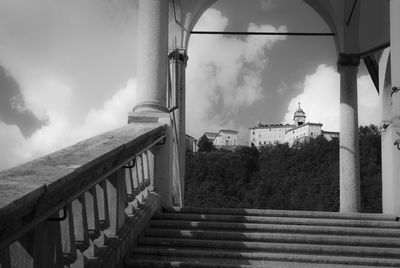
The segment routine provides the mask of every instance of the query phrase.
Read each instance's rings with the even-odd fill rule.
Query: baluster
[[[107,184],[106,180],[104,180],[100,183],[101,184],[96,186],[97,196],[99,198],[98,200],[99,216],[100,222],[100,226],[101,230],[103,230],[107,229],[110,225],[110,220],[108,208],[109,207],[108,202],[108,197]]]
[[[132,160],[128,163],[129,168],[125,168],[125,175],[127,191],[127,197],[128,203],[126,208],[126,212],[128,216],[134,214],[135,214],[136,209],[133,203],[136,197],[135,191],[134,180],[133,174],[135,166],[135,162],[136,161]]]
[[[150,186],[149,190],[152,191],[154,190],[154,163],[155,165],[154,160],[155,159],[154,156],[155,148],[153,147],[146,151],[147,154],[148,164],[149,181]]]
[[[133,199],[130,203],[131,209],[132,210],[127,213],[129,214],[135,214],[136,209],[138,209],[138,206],[136,198],[139,193],[140,193],[139,188],[139,182],[138,165],[138,161],[136,156],[133,160],[133,161],[135,164],[133,168],[131,170],[132,185]]]
[[[85,193],[77,199],[72,202],[72,207],[74,216],[73,217],[75,230],[74,228],[75,240],[76,248],[80,250],[82,253],[90,246],[88,229],[87,218],[85,197]]]
[[[137,201],[138,201],[138,205],[142,204],[144,200],[143,195],[143,190],[145,189],[144,180],[145,180],[144,175],[143,159],[142,154],[138,156],[137,157],[137,171],[139,183],[138,190],[139,188],[139,191],[136,197]]]
[[[74,225],[72,205],[68,204],[66,208],[67,212],[67,216],[66,220],[65,220],[60,223],[61,237],[62,248],[63,256],[63,261],[66,266],[68,266],[76,261],[77,257],[77,252],[75,240],[74,229]]]
[[[134,192],[133,178],[132,171],[133,168],[135,163],[134,161],[130,161],[126,164],[125,171],[125,176],[127,188],[128,201],[130,202],[134,200],[135,197]]]
[[[142,153],[143,165],[142,163],[143,169],[143,179],[144,177],[143,184],[144,188],[148,186],[149,185],[150,177],[148,166],[148,161],[147,152],[143,152],[145,153]]]
[[[135,163],[136,161],[135,170],[135,199],[136,197],[140,192],[140,174],[139,169],[140,161],[139,157],[135,157]]]
[[[34,232],[34,244],[33,249],[34,263],[34,267],[63,267],[62,246],[61,239],[61,235],[60,222],[56,219],[61,219],[60,210],[52,215],[51,220],[50,219],[41,223],[35,227]],[[66,213],[65,211],[61,213]]]
[[[139,188],[141,192],[145,189],[145,176],[144,169],[143,158],[143,154],[142,154],[138,157],[140,158],[140,162],[139,173],[141,174],[140,179],[140,184]]]
[[[125,174],[122,169],[119,169],[110,176],[107,180],[108,203],[109,212],[110,218],[110,227],[105,232],[106,238],[111,239],[116,236],[123,225],[127,217],[125,210],[127,202],[127,195],[125,178],[124,176]]]
[[[31,267],[37,268],[42,267],[64,267],[63,262],[63,257],[61,239],[60,221],[45,221],[36,226],[32,231],[19,238],[19,240],[14,242],[0,252],[0,267],[2,268],[15,267],[13,268],[22,267],[26,268]],[[59,217],[59,211],[52,216],[53,217]]]
[[[100,236],[99,209],[98,211],[97,197],[96,188],[95,186],[85,193],[86,205],[87,214],[88,230],[89,236],[91,240],[94,240]]]
[[[109,227],[108,201],[103,199],[107,199],[107,193],[102,189],[108,189],[104,180],[104,188],[99,184],[90,189],[92,195],[95,209],[95,215],[94,219],[96,228],[98,228],[99,235],[91,239],[93,240],[94,254],[95,257],[101,257],[102,253],[107,251],[107,247],[105,245],[105,238],[104,233],[100,231]],[[90,229],[89,232],[90,234]]]
[[[0,268],[11,268],[10,250],[10,247],[8,246],[2,250],[0,250]]]
[[[103,240],[101,239],[95,243],[95,240],[100,237],[100,232],[99,213],[98,211],[96,187],[95,186],[88,190],[90,191],[85,192],[85,204],[87,220],[87,224],[89,240],[90,246],[86,249],[84,253],[85,259],[85,264],[91,264],[95,265],[99,263],[97,257],[97,253],[98,255],[99,251],[98,243],[103,247]]]

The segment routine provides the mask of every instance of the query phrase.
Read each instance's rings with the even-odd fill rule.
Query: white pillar
[[[381,107],[381,124],[382,130],[381,134],[382,166],[382,212],[385,214],[395,214],[396,207],[400,208],[400,197],[396,194],[396,190],[394,187],[397,176],[395,172],[397,166],[393,160],[393,155],[396,149],[394,146],[395,134],[396,136],[395,129],[391,123],[392,117],[391,83],[390,62],[389,63],[390,48],[388,48],[383,51],[379,61],[379,92]]]
[[[400,119],[398,118],[400,115],[400,92],[398,91],[400,87],[400,1],[396,0],[390,0],[390,38],[391,50],[390,61],[391,71],[391,83],[392,89],[390,93],[392,106],[391,108],[392,118],[391,122],[387,130],[389,133],[387,137],[392,146],[391,155],[390,154],[392,170],[387,173],[391,178],[391,194],[393,197],[391,200],[392,204],[389,206],[383,207],[383,212],[387,213],[400,215],[400,209],[399,199],[400,191],[400,152],[394,144],[395,141],[400,138]],[[388,200],[384,195],[382,200]],[[384,150],[390,150],[388,147]],[[384,153],[390,153],[391,152],[386,151]],[[383,194],[387,194],[384,191]]]
[[[357,90],[357,75],[359,62],[359,58],[350,55],[340,54],[338,62],[338,70],[340,73],[340,212],[360,212],[360,185],[359,162],[358,121]]]
[[[138,27],[138,44],[137,67],[137,102],[134,111],[166,111],[167,68],[168,46],[168,12],[169,10],[168,1],[164,0],[140,0],[139,4]]]
[[[137,101],[133,111],[129,114],[128,123],[159,123],[167,125],[167,133],[165,143],[156,145],[155,154],[154,189],[161,197],[160,207],[172,207],[173,144],[173,124],[167,106],[166,98],[167,86],[168,58],[169,4],[169,1],[163,0],[139,0],[138,33],[137,74]]]

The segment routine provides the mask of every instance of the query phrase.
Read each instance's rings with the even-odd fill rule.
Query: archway
[[[369,57],[369,71],[376,82],[377,64],[380,51],[389,45],[390,38],[388,20],[389,4],[391,13],[390,19],[392,24],[391,31],[393,45],[397,50],[397,43],[400,39],[396,30],[398,24],[395,10],[400,9],[396,1],[386,2],[380,2],[368,0],[360,1],[338,1],[332,2],[316,0],[305,1],[315,9],[335,32],[338,56],[338,61],[341,78],[341,140],[341,198],[343,205],[341,211],[355,212],[359,210],[359,195],[358,160],[357,123],[357,91],[356,76],[360,59]],[[191,31],[201,15],[214,1],[210,0],[188,2],[175,0],[170,3],[170,24],[162,26],[164,30],[169,28],[169,45],[170,49],[177,48],[186,49]],[[157,92],[156,88],[151,87],[147,94],[148,100],[164,96],[155,96],[153,92]],[[398,57],[392,57],[396,59],[394,69],[392,64],[392,76],[398,76],[393,70],[398,68]],[[166,15],[165,3],[160,11],[158,7],[152,10]],[[151,62],[156,63],[160,62],[152,56]],[[154,13],[147,13],[148,17],[154,18]],[[162,77],[158,77],[158,81],[167,81]],[[152,51],[154,46],[150,45],[147,50]],[[156,6],[156,1],[148,4]],[[151,21],[143,19],[144,24]],[[157,32],[162,28],[154,28]],[[164,64],[154,64],[159,67]],[[160,75],[165,72],[156,72]],[[148,77],[153,79],[154,75]]]
[[[211,94],[212,97],[207,101],[216,103],[212,107],[208,106],[203,110],[208,111],[213,111],[209,114],[221,114],[221,107],[235,105],[231,96],[241,95],[232,87],[240,88],[240,83],[236,84],[232,83],[231,82],[240,72],[236,73],[228,79],[222,79],[220,76],[226,75],[226,72],[217,71],[220,70],[225,70],[230,68],[228,67],[234,65],[236,61],[229,61],[229,64],[225,65],[217,60],[214,59],[220,54],[223,54],[222,58],[226,59],[229,57],[236,57],[240,59],[242,57],[235,55],[230,55],[228,51],[236,51],[232,53],[238,54],[237,50],[230,48],[228,42],[230,40],[235,41],[244,40],[245,43],[247,38],[241,38],[234,36],[227,35],[226,37],[216,36],[202,36],[193,35],[190,40],[188,50],[189,59],[187,73],[187,81],[186,85],[187,89],[187,95],[191,95],[191,92],[196,92],[189,101],[186,107],[193,107],[201,101],[204,96],[202,93],[210,94],[210,90],[208,88],[212,87],[217,88],[218,94]],[[268,79],[268,86],[271,86],[268,92],[258,92],[255,90],[251,92],[257,92],[261,98],[262,95],[267,95],[267,99],[272,100],[262,105],[264,106],[275,107],[268,110],[264,109],[262,113],[261,110],[256,110],[260,113],[257,119],[256,117],[250,118],[247,114],[247,110],[252,110],[249,106],[240,110],[240,115],[246,114],[247,118],[241,120],[247,120],[247,127],[252,127],[256,121],[260,121],[263,123],[281,123],[282,118],[277,119],[272,116],[266,121],[260,115],[261,114],[271,114],[271,111],[277,110],[276,113],[279,114],[278,106],[282,106],[282,104],[276,95],[270,94],[279,85],[273,85],[272,79]],[[193,72],[191,69],[192,65],[199,60],[200,57],[206,68],[212,68],[212,72],[217,74],[213,76],[209,76],[201,82],[197,81],[195,82],[202,85],[195,90],[191,87],[194,81],[191,78]],[[314,41],[320,40],[324,37],[315,37],[310,40],[309,37],[287,37],[291,40],[280,41],[276,41],[276,47],[272,48],[272,51],[283,45],[283,43],[287,43],[296,44],[301,43],[305,38],[306,42],[310,45],[310,49],[315,55],[313,56],[318,57],[317,54],[313,50],[311,42]],[[244,27],[242,28],[236,24],[234,27],[229,28],[229,24],[226,29],[212,28],[213,25],[205,23],[200,19],[203,26],[195,29],[197,31],[216,31],[214,30],[223,31],[240,31],[244,30]],[[290,62],[281,63],[277,64],[271,55],[269,69],[273,69],[277,65],[283,65],[276,68],[280,68],[278,72],[291,72],[301,67],[294,62],[294,68],[287,67],[286,64],[290,64]],[[291,25],[287,27],[292,32],[329,32],[329,28],[327,27],[320,29],[313,28],[309,29],[299,27],[295,28]],[[300,44],[295,48],[291,48],[292,50],[297,49],[300,55],[286,55],[294,61],[303,61],[302,55],[307,51],[302,49]],[[216,128],[219,126],[212,125],[210,121],[202,125],[208,126],[210,128],[203,129],[203,132],[208,131],[213,131],[217,132],[221,129],[229,128],[229,126],[220,125],[220,128]],[[335,73],[336,65],[335,67],[336,53],[333,51],[331,62],[332,68],[329,69],[330,73]],[[191,131],[193,124],[200,125],[200,120],[188,120],[188,130]],[[196,47],[196,52],[190,50],[194,48],[189,46],[195,37],[198,42],[202,43]],[[333,90],[337,92],[337,98],[339,95],[339,79],[335,74],[336,86]],[[210,19],[215,24],[219,15],[215,11]],[[305,9],[309,10],[311,13],[315,14],[314,10],[310,9],[307,5],[299,1],[299,5],[303,5]],[[257,21],[256,16],[252,10],[250,18],[251,22]],[[231,81],[226,89],[221,88],[226,81],[227,80]],[[303,107],[306,111],[308,116],[312,115],[310,108],[308,109]],[[335,110],[339,110],[339,99],[337,99]],[[331,100],[323,99],[318,100],[323,103],[329,102]],[[295,10],[299,13],[305,10],[299,10],[298,6],[295,6]],[[297,102],[295,109],[290,111],[289,112],[292,117],[294,112],[297,107]],[[311,122],[316,122],[327,123],[326,121],[311,120]],[[211,54],[211,59],[204,62],[206,57]],[[245,17],[245,13],[242,7],[241,17]],[[309,73],[305,72],[301,75],[303,79]],[[333,43],[331,38],[325,38],[322,40],[328,39],[327,42]],[[292,123],[292,118],[282,123]],[[258,40],[262,38],[261,36],[251,37]],[[187,110],[186,112],[188,117],[190,115],[191,111]],[[280,55],[291,53],[287,50]],[[292,94],[289,98],[286,94],[286,99],[290,99],[294,96]],[[271,54],[270,50],[267,48],[265,52]],[[245,87],[241,87],[240,90],[245,92]],[[331,43],[331,50],[334,51],[335,49]],[[255,102],[251,105],[256,105],[261,102]],[[233,16],[234,20],[239,20],[239,18]],[[212,46],[208,48],[208,43],[212,43]],[[196,65],[196,73],[198,73],[199,69]],[[230,4],[238,8],[235,4],[230,2]],[[307,54],[307,56],[312,57],[312,53]],[[284,62],[284,59],[279,58],[279,61]],[[287,107],[288,103],[286,102],[283,106]],[[314,73],[317,66],[311,71]],[[332,130],[328,128],[325,127],[324,130]],[[279,76],[276,72],[273,76]],[[218,108],[218,110],[214,110],[214,106]],[[264,20],[259,20],[262,22],[266,21],[265,17]],[[319,19],[320,24],[324,22]],[[277,23],[276,28],[282,24],[278,24]],[[250,5],[252,4],[247,2],[246,5]],[[269,73],[262,75],[265,77]],[[225,105],[227,101],[230,105]],[[256,141],[257,145],[261,141]],[[237,64],[241,66],[246,64]],[[274,31],[278,29],[270,29]],[[221,45],[217,45],[219,41]],[[302,69],[306,69],[305,65]],[[273,105],[277,102],[276,106]],[[271,15],[269,12],[267,15]],[[220,3],[224,1],[219,1]],[[221,101],[222,99],[226,101]],[[195,136],[199,137],[200,135]]]

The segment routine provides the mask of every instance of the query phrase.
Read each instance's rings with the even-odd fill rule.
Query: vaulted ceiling
[[[335,35],[336,48],[338,53],[343,53],[358,54],[368,52],[382,46],[388,46],[389,40],[389,0],[302,0],[315,10],[327,24]],[[218,0],[175,0],[171,2],[170,11],[170,47],[186,48],[187,46],[191,31],[202,14],[206,10]]]

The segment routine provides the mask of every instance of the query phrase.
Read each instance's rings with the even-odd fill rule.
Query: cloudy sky
[[[135,102],[136,80],[137,1],[131,0],[86,1],[38,0],[34,1],[14,0],[1,0],[0,8],[0,169],[4,169],[72,144],[83,139],[126,124],[128,111],[132,109]],[[336,55],[332,37],[236,36],[191,36],[188,50],[189,58],[187,70],[187,133],[197,138],[205,131],[217,131],[224,128],[240,130],[244,142],[248,127],[254,126],[256,120],[265,123],[290,123],[299,101],[310,122],[322,122],[324,130],[338,130],[339,102],[339,77],[336,71]],[[329,31],[320,18],[301,0],[220,0],[203,15],[196,27],[197,30],[258,31]],[[359,74],[360,124],[378,123],[377,94],[363,65]]]

